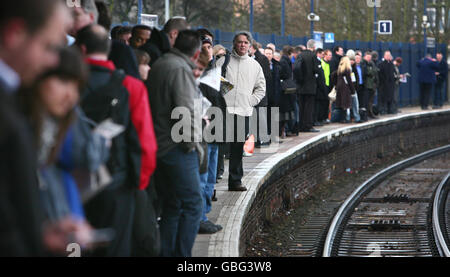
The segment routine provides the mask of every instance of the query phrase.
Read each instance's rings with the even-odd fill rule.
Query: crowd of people
[[[79,6],[60,0],[18,0],[4,2],[0,11],[0,150],[3,158],[0,164],[0,256],[67,256],[68,245],[76,243],[84,256],[141,256],[190,257],[197,234],[211,234],[222,231],[222,226],[210,221],[207,216],[216,197],[214,186],[224,175],[224,156],[229,156],[228,190],[238,192],[248,190],[242,182],[244,145],[250,134],[256,136],[256,147],[265,147],[288,136],[298,136],[302,132],[320,132],[315,127],[332,122],[353,123],[363,122],[382,114],[398,112],[398,95],[400,80],[406,77],[398,71],[403,59],[399,57],[394,60],[390,52],[386,50],[380,63],[375,51],[345,50],[337,45],[334,49],[317,49],[315,40],[308,41],[306,46],[284,46],[281,52],[272,43],[264,47],[253,39],[251,33],[241,30],[234,35],[232,50],[214,43],[214,35],[206,29],[192,30],[184,18],[171,18],[161,30],[143,25],[111,27],[111,20],[102,1],[82,0]],[[419,62],[422,109],[427,108],[432,84],[436,82],[435,108],[443,105],[443,83],[447,75],[447,66],[438,52],[437,60],[428,57]],[[205,76],[212,76],[219,81],[219,87],[203,81]],[[251,127],[254,115],[258,123],[256,129]]]

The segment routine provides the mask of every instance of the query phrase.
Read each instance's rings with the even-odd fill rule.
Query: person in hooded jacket
[[[140,79],[140,77],[136,55],[134,53],[132,48],[124,43],[118,40],[112,40],[111,45],[111,50],[109,54],[108,59],[112,61],[116,68],[124,70],[126,74],[135,78]]]

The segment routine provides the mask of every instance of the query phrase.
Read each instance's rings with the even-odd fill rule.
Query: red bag
[[[248,154],[252,154],[254,153],[255,143],[255,138],[253,134],[249,136],[249,137],[246,141],[244,145],[244,152]]]

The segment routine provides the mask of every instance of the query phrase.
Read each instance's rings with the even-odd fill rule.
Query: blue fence
[[[416,62],[425,56],[425,47],[423,43],[412,44],[408,43],[376,42],[348,41],[337,41],[332,44],[328,43],[324,43],[324,49],[331,49],[336,45],[342,46],[346,52],[349,49],[360,50],[364,51],[368,49],[376,51],[380,54],[380,59],[385,50],[390,50],[394,58],[402,56],[403,62],[399,69],[401,73],[410,73],[412,77],[408,78],[408,82],[400,85],[399,102],[400,106],[417,105],[419,102],[419,87],[417,79],[418,73],[418,69],[416,66]],[[285,45],[297,45],[301,44],[305,45],[309,37],[303,37],[281,36],[273,34],[265,34],[253,33],[254,39],[264,45],[270,43],[274,43],[279,50]],[[221,44],[231,50],[234,32],[224,32],[216,29],[214,32],[216,44]],[[435,48],[429,48],[428,51],[434,56],[438,51],[444,53],[444,60],[447,60],[447,44],[437,44]],[[446,95],[446,100],[448,100]]]

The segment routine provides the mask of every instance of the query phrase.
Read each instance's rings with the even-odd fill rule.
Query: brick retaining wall
[[[393,119],[388,119],[370,124],[356,125],[349,128],[344,128],[325,134],[300,148],[292,154],[277,162],[261,180],[256,195],[247,208],[243,223],[240,229],[239,252],[241,256],[245,251],[246,244],[250,241],[252,237],[264,224],[272,222],[282,213],[297,206],[319,186],[344,173],[346,169],[357,170],[369,165],[378,159],[392,157],[403,152],[419,153],[429,149],[445,145],[450,143],[450,111],[441,111],[443,112],[408,115]]]

